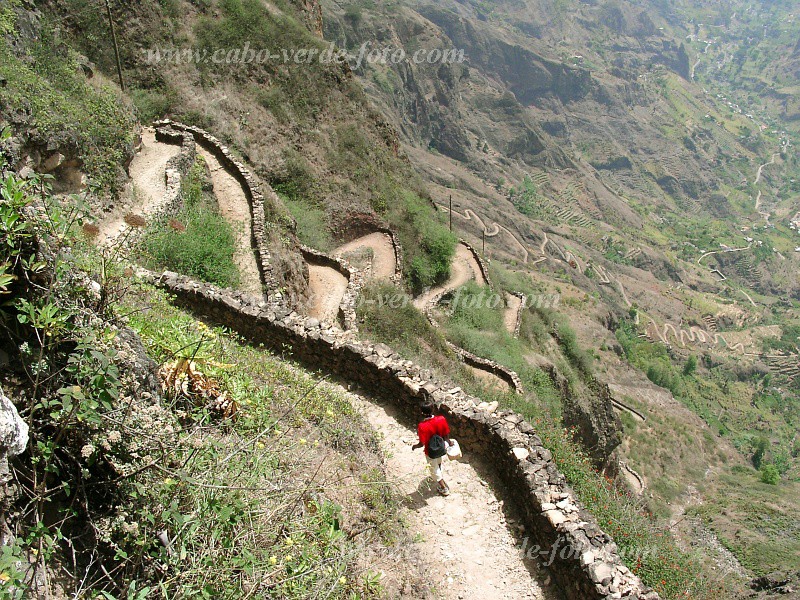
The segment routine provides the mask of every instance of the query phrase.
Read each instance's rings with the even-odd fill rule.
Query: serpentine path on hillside
[[[762,356],[758,353],[748,353],[743,343],[739,342],[731,344],[722,333],[711,333],[696,326],[691,326],[688,330],[676,328],[672,323],[665,323],[661,329],[652,318],[648,317],[652,328],[649,325],[646,330],[647,336],[652,340],[657,339],[665,344],[669,344],[669,334],[671,333],[675,339],[682,347],[686,347],[687,342],[694,344],[719,345],[721,341],[730,353],[739,352],[745,356]]]
[[[348,288],[348,279],[337,270],[329,266],[309,263],[309,291],[310,301],[305,310],[307,315],[329,323],[337,323],[340,305]],[[395,250],[391,237],[386,233],[376,232],[355,239],[335,249],[331,255],[337,258],[366,249],[372,252],[369,271],[369,280],[388,281],[394,276],[397,267]]]
[[[526,246],[520,241],[516,235],[507,228],[496,222],[492,222],[491,228],[488,228],[483,220],[472,209],[465,209],[463,213],[453,210],[452,214],[465,221],[474,221],[485,237],[490,238],[496,237],[501,231],[506,233],[512,242],[512,245],[516,247],[522,254],[522,262],[527,264],[529,256],[529,252]],[[451,210],[447,207],[437,205],[440,210],[447,213]]]
[[[711,255],[727,253],[738,252],[749,250],[752,246],[751,242],[747,247],[735,248],[726,249],[706,252],[697,260],[697,265],[701,264],[701,261]]]
[[[233,228],[235,237],[235,247],[234,261],[240,273],[240,290],[257,295],[262,294],[262,284],[254,250],[251,243],[252,237],[252,222],[250,205],[241,184],[227,171],[211,153],[198,146],[196,151],[205,161],[210,173],[213,186],[213,192],[218,202],[220,213]]]
[[[430,289],[414,299],[413,304],[430,318],[430,311],[442,296],[462,286],[471,280],[475,280],[479,285],[484,286],[488,283],[477,260],[468,246],[462,242],[457,245],[456,254],[451,265],[450,277],[443,285]],[[491,372],[471,365],[466,365],[478,379],[488,386],[504,391],[510,390],[510,384]]]
[[[451,266],[450,278],[440,286],[432,288],[414,299],[413,304],[423,312],[430,304],[449,292],[462,286],[471,280],[475,280],[480,286],[485,286],[487,282],[476,259],[468,247],[462,243],[458,243],[456,253]]]
[[[168,161],[180,153],[180,146],[156,142],[154,128],[145,128],[142,132],[142,145],[140,151],[136,153],[129,168],[132,183],[127,194],[128,198],[97,222],[99,232],[96,238],[100,245],[111,245],[127,231],[126,219],[127,215],[138,215],[146,218],[150,214],[157,213],[166,192],[165,174]]]
[[[755,209],[765,220],[769,225],[771,214],[767,211],[760,210],[762,192],[759,188],[755,202]],[[762,176],[763,169],[767,166],[774,164],[776,157],[780,155],[780,153],[773,153],[769,162],[763,164],[758,167],[757,174],[754,182],[757,186]]]
[[[445,463],[445,478],[451,489],[451,495],[445,498],[436,494],[421,450],[411,450],[411,445],[417,441],[413,431],[395,409],[351,394],[352,401],[381,436],[380,445],[386,460],[386,468],[390,481],[405,500],[403,512],[411,530],[421,539],[411,547],[412,553],[422,559],[424,572],[432,580],[438,597],[443,599],[480,598],[538,599],[553,597],[541,583],[543,578],[534,561],[523,558],[518,550],[523,533],[514,526],[515,516],[510,515],[495,493],[495,482],[485,479],[492,477],[492,470],[477,456],[467,455],[460,461]]]
[[[373,428],[382,435],[382,447],[387,458],[386,469],[388,477],[404,494],[410,533],[420,541],[414,544],[414,556],[423,559],[425,576],[435,585],[437,597],[453,600],[466,597],[544,599],[556,597],[546,587],[550,579],[535,560],[525,559],[517,549],[523,533],[506,514],[504,504],[482,474],[491,477],[492,473],[477,456],[468,456],[461,462],[447,464],[446,470],[452,493],[446,498],[439,496],[430,484],[429,473],[421,451],[411,451],[411,444],[416,441],[415,425],[402,422],[391,409],[378,404],[373,399],[351,396]],[[261,285],[255,258],[251,264],[244,250],[253,255],[250,245],[251,219],[249,204],[243,187],[213,156],[198,145],[197,150],[208,164],[221,213],[233,224],[240,225],[237,241],[240,253],[237,263],[245,280],[261,294]],[[149,196],[130,207],[130,211],[148,212],[152,205],[157,205],[165,193],[156,182],[164,180],[167,161],[179,152],[181,148],[158,142],[152,134],[145,136],[145,145],[130,169],[137,189],[146,187]],[[336,248],[334,255],[339,256],[366,248],[372,249],[370,278],[389,281],[396,273],[396,257],[391,236],[374,232]],[[333,268],[309,265],[314,287],[323,299],[320,314],[335,314],[348,282],[346,278]],[[460,248],[455,281],[459,286],[474,277],[485,283],[477,261]],[[104,241],[114,229],[124,230],[124,218],[118,218],[120,224],[109,219],[100,223]],[[342,278],[331,286],[331,272]]]
[[[379,281],[389,281],[395,274],[397,264],[394,246],[391,238],[387,233],[376,232],[356,239],[339,247],[333,252],[333,256],[337,257],[366,248],[372,251],[370,278]]]

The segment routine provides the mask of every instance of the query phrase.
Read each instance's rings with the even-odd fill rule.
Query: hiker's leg
[[[432,458],[426,457],[431,471],[431,475],[434,480],[441,486],[441,482],[443,479],[442,462],[442,458]]]
[[[444,457],[439,458],[430,460],[431,467],[433,474],[433,476],[437,482],[438,486],[438,490],[442,495],[449,495],[449,487],[444,479],[443,474]]]

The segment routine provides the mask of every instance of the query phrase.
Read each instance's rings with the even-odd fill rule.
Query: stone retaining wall
[[[488,267],[484,259],[469,243],[462,239],[458,241],[465,246],[472,254],[479,266],[479,267],[488,287],[493,288],[490,276],[489,277]]]
[[[196,148],[193,136],[185,132],[180,132],[170,128],[158,128],[155,132],[156,140],[162,143],[180,145],[181,149],[179,154],[169,159],[165,169],[165,192],[161,206],[150,216],[154,221],[174,215],[179,211],[182,203],[182,180],[189,173],[196,159]]]
[[[507,383],[517,394],[524,394],[524,389],[521,380],[517,373],[494,361],[477,356],[445,339],[445,341],[449,348],[457,354],[462,361],[466,364],[491,373]],[[423,311],[427,319],[432,326],[436,328],[440,327],[433,314],[434,309],[446,292],[443,292],[433,297]]]
[[[356,269],[344,258],[332,257],[307,246],[301,244],[300,249],[303,256],[307,262],[327,267],[336,270],[348,280],[348,284],[339,306],[339,315],[345,331],[358,332],[357,324],[356,306],[360,292],[369,276],[369,269],[363,270]]]
[[[555,560],[549,569],[568,600],[584,600],[622,598],[656,600],[658,595],[644,586],[638,578],[623,565],[613,540],[601,530],[594,517],[581,507],[532,426],[512,411],[501,411],[466,394],[457,386],[434,379],[432,373],[399,356],[387,345],[353,341],[352,335],[335,327],[323,328],[318,320],[301,317],[283,305],[266,303],[262,299],[200,283],[173,273],[155,274],[143,272],[144,276],[174,295],[178,303],[239,333],[247,339],[281,351],[288,345],[294,358],[314,368],[330,372],[396,404],[411,418],[416,417],[422,388],[431,393],[466,453],[479,453],[489,462],[503,481],[506,496],[517,505],[531,538],[527,547],[539,546],[546,553],[555,548]]]
[[[378,231],[387,235],[391,238],[395,256],[395,274],[392,278],[392,282],[399,286],[402,282],[403,276],[403,252],[399,237],[394,231],[389,228],[380,227]]]
[[[519,336],[523,311],[525,310],[527,302],[527,296],[523,293],[514,291],[509,293],[520,299],[521,302],[520,309],[517,313],[514,330],[512,334],[516,339]]]
[[[213,155],[220,163],[240,184],[250,205],[252,238],[251,245],[256,251],[261,278],[267,295],[272,294],[276,300],[280,300],[279,283],[273,272],[272,259],[267,242],[266,231],[267,227],[265,209],[268,202],[275,206],[279,205],[279,201],[274,191],[269,187],[265,195],[251,173],[220,140],[204,130],[167,119],[155,122],[157,128],[170,127],[180,132],[186,132],[192,135],[198,144]]]

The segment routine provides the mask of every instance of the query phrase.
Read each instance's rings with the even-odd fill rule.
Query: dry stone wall
[[[485,281],[487,286],[493,289],[493,285],[490,278],[487,264],[481,254],[476,251],[469,243],[462,239],[459,239],[460,243],[464,245],[472,254],[479,266],[482,275]]]
[[[512,334],[515,338],[519,337],[521,326],[522,315],[527,305],[527,296],[523,293],[514,291],[509,293],[519,298],[521,302],[520,307],[517,313],[514,330]]]
[[[532,426],[519,415],[510,411],[498,411],[494,403],[488,405],[452,384],[436,380],[431,372],[401,357],[386,345],[355,341],[351,334],[334,327],[323,328],[318,320],[301,317],[282,304],[215,287],[169,272],[159,275],[142,271],[144,276],[174,295],[176,302],[239,333],[251,341],[280,350],[290,346],[294,358],[314,368],[332,373],[394,403],[410,417],[416,416],[423,389],[431,393],[466,453],[478,453],[488,461],[502,479],[506,494],[519,508],[530,537],[528,549],[538,546],[547,557],[554,548],[551,571],[568,600],[584,600],[622,598],[656,600],[658,595],[646,587],[621,561],[616,544],[599,526],[592,515],[582,508]]]
[[[357,324],[356,307],[359,295],[369,274],[369,269],[361,270],[354,268],[346,259],[329,256],[305,245],[301,245],[300,250],[307,262],[330,268],[339,272],[348,280],[348,284],[339,306],[339,317],[345,330],[354,332],[358,331]]]
[[[391,238],[395,256],[395,273],[391,281],[398,286],[402,283],[403,275],[403,255],[402,248],[399,237],[392,229],[382,227],[376,230],[387,235]]]
[[[268,202],[273,207],[280,203],[274,191],[270,187],[264,194],[250,171],[220,140],[204,130],[167,119],[155,122],[156,128],[170,128],[177,131],[191,134],[198,144],[213,155],[230,174],[235,177],[242,187],[250,205],[252,238],[251,243],[257,252],[259,270],[264,288],[273,299],[278,300],[282,298],[278,281],[274,274],[271,254],[268,247],[266,232],[267,227],[265,209]]]
[[[181,187],[183,178],[187,175],[193,165],[196,158],[196,145],[192,135],[169,128],[158,128],[155,132],[156,140],[162,143],[180,145],[181,149],[179,154],[169,159],[165,171],[165,192],[163,200],[157,212],[150,216],[155,220],[168,217],[178,212],[182,203]]]

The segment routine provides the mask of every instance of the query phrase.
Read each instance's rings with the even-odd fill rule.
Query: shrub
[[[754,452],[752,458],[752,462],[754,466],[757,470],[760,470],[762,466],[762,462],[767,449],[768,449],[769,443],[768,439],[762,436],[756,440]]]
[[[403,201],[390,208],[388,217],[399,233],[409,266],[406,275],[413,290],[418,291],[445,280],[449,275],[451,261],[455,253],[457,238],[444,225],[432,206],[414,193],[407,191],[401,194]]]
[[[496,331],[502,330],[503,326],[502,302],[493,308],[488,303],[499,296],[488,286],[479,286],[475,281],[471,281],[454,292],[451,303],[451,310],[449,320],[452,324],[481,330]]]
[[[773,485],[777,485],[780,480],[780,473],[778,469],[775,465],[770,463],[765,463],[767,464],[763,464],[760,470],[760,478],[762,482],[768,484]]]
[[[21,60],[10,51],[4,39],[0,37],[0,77],[6,80],[4,86],[0,88],[0,107],[3,111],[25,109],[30,111],[38,142],[58,141],[73,146],[84,163],[85,173],[105,192],[117,193],[121,190],[122,172],[119,165],[124,163],[132,148],[133,115],[121,105],[111,88],[98,89],[87,83],[73,55],[54,40],[50,32],[43,30],[42,40],[30,49],[30,57]]]
[[[683,376],[690,376],[696,373],[697,367],[697,359],[695,355],[690,355],[683,369]]]
[[[384,283],[373,283],[364,287],[357,307],[357,313],[361,329],[371,339],[395,346],[413,356],[431,349],[446,351],[446,347],[442,338],[419,310],[415,308],[410,297],[393,285]]]
[[[578,342],[576,334],[567,323],[563,321],[557,324],[558,340],[564,354],[572,365],[584,376],[589,376],[592,372],[592,357],[581,348]]]
[[[322,252],[329,252],[334,246],[326,220],[326,213],[322,208],[305,199],[295,199],[280,192],[279,194],[289,212],[295,219],[297,226],[296,233],[301,242]]]
[[[161,221],[148,230],[140,245],[140,250],[150,268],[167,269],[191,276],[224,287],[236,287],[239,281],[239,274],[233,259],[236,249],[234,233],[231,226],[213,208],[201,203],[181,210],[176,219],[185,229],[173,227],[166,221]]]

